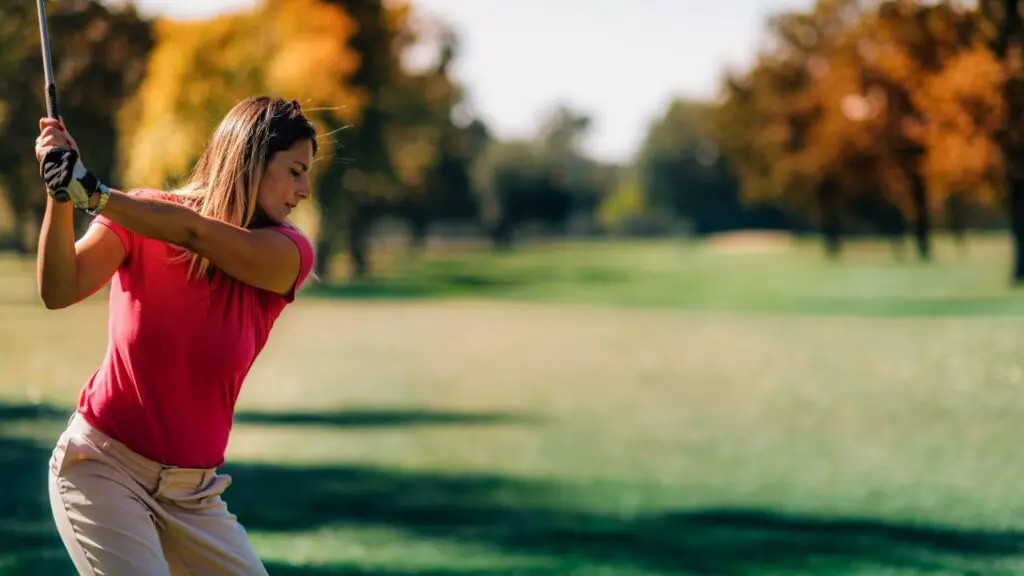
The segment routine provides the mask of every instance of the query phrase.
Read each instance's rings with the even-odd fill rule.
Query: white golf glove
[[[83,210],[88,210],[90,205],[90,199],[94,193],[100,192],[105,188],[93,174],[84,166],[77,151],[69,148],[53,148],[46,153],[41,163],[40,172],[49,193],[55,200],[62,203],[70,201],[74,207]]]

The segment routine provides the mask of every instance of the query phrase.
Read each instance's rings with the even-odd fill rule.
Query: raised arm
[[[78,302],[92,295],[110,280],[125,257],[125,248],[115,233],[105,227],[94,226],[76,243],[75,236],[72,205],[59,203],[48,197],[42,224],[37,252],[37,287],[40,298],[48,309],[60,309]],[[37,157],[41,158],[46,149],[50,146],[61,144],[76,148],[73,140],[65,134],[42,135],[37,141],[36,148]]]
[[[301,264],[301,253],[295,242],[285,235],[271,228],[250,230],[203,216],[185,206],[169,201],[127,194],[112,189],[102,215],[125,228],[141,235],[177,245],[208,259],[213,266],[244,283],[282,295],[291,292],[299,275]]]
[[[109,281],[124,259],[125,249],[117,235],[105,226],[92,226],[80,240],[75,241],[72,217],[69,206],[56,203],[50,198],[44,217],[37,254],[37,280],[39,296],[48,309],[58,309],[67,307],[91,296]]]
[[[303,263],[303,254],[296,241],[274,228],[248,229],[204,216],[176,202],[122,192],[103,185],[83,166],[74,142],[57,120],[42,119],[42,133],[36,147],[43,177],[51,194],[47,216],[53,221],[46,229],[46,266],[40,261],[41,286],[45,276],[48,298],[57,306],[72,301],[73,297],[89,290],[98,279],[90,275],[73,282],[70,227],[72,206],[102,214],[105,218],[139,235],[174,244],[209,260],[213,266],[244,283],[282,295],[289,295],[295,289]],[[97,274],[116,271],[113,245],[109,239],[110,234],[96,231],[94,236],[82,239],[81,249],[90,254],[103,251],[94,257],[102,262],[95,265]],[[308,195],[305,173],[288,167],[287,173],[303,184],[301,195]],[[66,196],[69,200],[64,205],[55,201],[54,196]],[[285,208],[292,205],[281,201],[280,207]]]

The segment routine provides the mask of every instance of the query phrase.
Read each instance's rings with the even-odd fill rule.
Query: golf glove
[[[85,168],[77,151],[69,148],[54,148],[47,151],[41,163],[40,172],[49,193],[56,201],[63,203],[70,201],[74,207],[83,210],[89,210],[91,196],[105,188],[93,174]]]

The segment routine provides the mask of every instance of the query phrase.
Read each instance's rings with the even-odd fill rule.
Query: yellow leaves
[[[261,41],[258,24],[248,13],[226,15],[209,20],[181,22],[161,19],[155,24],[156,45],[149,59],[147,76],[140,89],[134,109],[137,116],[125,119],[124,137],[128,144],[123,179],[130,186],[160,186],[179,183],[184,179],[219,119],[235,102],[259,89],[262,84],[258,65],[265,57],[266,45]]]
[[[340,7],[317,0],[269,0],[257,8],[204,20],[188,21],[159,20],[154,27],[158,42],[150,57],[147,76],[137,96],[131,117],[125,117],[122,126],[128,152],[122,174],[128,186],[163,185],[183,179],[221,118],[238,101],[249,96],[268,93],[299,100],[306,110],[322,109],[310,116],[323,130],[321,119],[330,116],[346,124],[355,120],[362,109],[363,100],[350,88],[348,80],[359,65],[357,55],[347,46],[356,24]],[[329,153],[330,141],[321,141],[323,152]]]
[[[309,107],[331,108],[348,121],[354,121],[362,106],[353,104],[357,99],[348,86],[348,80],[359,66],[358,55],[347,46],[348,39],[355,33],[356,24],[338,5],[325,3],[318,0],[290,0],[286,2],[273,2],[264,9],[265,16],[272,24],[271,32],[276,40],[274,50],[265,66],[266,82],[270,91],[290,95]]]
[[[420,127],[394,128],[388,132],[388,145],[396,177],[405,187],[414,188],[422,185],[428,169],[435,163],[439,153],[438,142],[441,136],[441,132],[437,127],[429,126],[418,126]]]

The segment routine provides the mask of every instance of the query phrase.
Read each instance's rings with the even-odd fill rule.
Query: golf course
[[[940,237],[933,262],[899,261],[884,242],[853,242],[837,262],[824,258],[819,242],[616,242],[527,245],[509,253],[475,250],[389,257],[373,281],[333,286],[310,284],[284,313],[242,391],[224,472],[234,479],[224,498],[249,533],[271,575],[452,576],[828,575],[833,576],[1011,575],[1024,572],[1024,298],[1008,286],[1009,241],[995,235],[972,237],[963,251]],[[0,263],[0,464],[0,575],[73,574],[49,512],[45,473],[50,451],[106,346],[106,291],[65,310],[47,311],[35,295],[34,261],[7,256]]]

